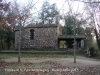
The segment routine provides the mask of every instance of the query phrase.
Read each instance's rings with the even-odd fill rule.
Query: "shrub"
[[[97,55],[97,51],[94,47],[90,47],[88,51],[90,53],[90,57],[93,57]]]

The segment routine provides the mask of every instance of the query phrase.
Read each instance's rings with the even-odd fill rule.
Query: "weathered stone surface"
[[[25,27],[21,32],[21,48],[56,48],[57,44],[58,31],[58,27],[57,29],[58,26],[48,26],[38,27],[34,26],[36,27]],[[15,31],[15,48],[18,49],[19,43],[19,30],[17,31]],[[32,41],[30,38],[30,30],[33,29],[34,29],[34,38]]]

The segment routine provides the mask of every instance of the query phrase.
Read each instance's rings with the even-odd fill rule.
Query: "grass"
[[[16,55],[6,54],[0,54],[0,59],[9,59],[13,57],[14,56]]]
[[[21,57],[24,58],[47,58],[45,57],[54,58],[67,58],[65,57],[69,58],[72,58],[73,56],[72,55],[64,54],[21,54]],[[18,54],[0,54],[0,59],[4,59],[17,58]]]
[[[65,51],[67,49],[21,49],[21,51],[25,51],[29,52],[33,51],[31,52],[36,51]],[[2,51],[5,52],[3,51],[8,52],[15,52],[19,50],[0,50],[2,53]]]

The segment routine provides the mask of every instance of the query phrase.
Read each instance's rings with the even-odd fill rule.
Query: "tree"
[[[12,46],[14,46],[14,31],[8,28],[6,34],[6,39],[5,39],[8,51],[11,47]]]
[[[81,35],[84,34],[84,28],[82,27],[83,23],[84,25],[86,21],[82,19],[79,20],[79,19],[74,16],[76,15],[73,15],[69,14],[65,16],[65,26],[63,28],[63,34],[66,35],[74,35],[73,31],[74,25],[77,27],[76,33],[77,35]]]
[[[7,49],[8,48],[9,50],[11,46],[11,42],[13,40],[11,38],[13,37],[11,37],[12,35],[8,38],[11,39],[11,41],[10,39],[9,42],[9,48],[8,47],[8,43],[7,45],[8,41],[6,41],[8,37],[7,33],[8,35],[10,31],[11,33],[12,31],[13,26],[11,22],[9,22],[9,18],[10,20],[11,18],[12,17],[8,16],[10,11],[10,2],[7,3],[5,0],[0,0],[0,49]]]
[[[87,15],[89,16],[87,18],[89,18],[87,19],[88,24],[90,26],[90,29],[91,27],[95,29],[93,31],[94,31],[96,37],[97,44],[100,52],[100,40],[98,35],[98,28],[100,28],[100,24],[99,24],[100,22],[99,21],[100,16],[98,15],[100,13],[100,1],[99,0],[86,0],[85,2],[84,0],[75,0],[75,1],[83,2],[87,6],[85,7],[85,11],[87,9]],[[100,29],[99,30],[100,30]]]
[[[39,15],[41,15],[39,17],[40,19],[42,24],[51,24],[56,22],[56,17],[58,14],[58,10],[56,4],[55,4],[50,5],[50,3],[46,1],[45,1],[42,6],[42,10]]]
[[[100,13],[99,10],[100,12],[99,7],[100,9],[100,2],[96,1],[92,1],[88,0],[88,1],[89,2],[85,3],[87,8],[87,11],[90,17],[89,21],[90,19],[90,25],[94,28],[94,32],[96,36],[96,39],[99,50],[100,52],[100,40],[98,36],[97,25],[99,27],[100,26],[99,23],[97,15],[98,14]]]
[[[85,45],[86,49],[89,49],[93,44],[92,34],[91,34],[93,30],[93,28],[87,27],[85,29],[86,40],[85,38]]]
[[[26,3],[22,8],[17,2],[17,0],[14,0],[14,2],[12,8],[12,12],[14,19],[13,24],[15,24],[14,28],[15,27],[16,29],[16,24],[19,30],[19,43],[18,56],[18,62],[21,62],[20,58],[21,52],[20,54],[21,46],[22,40],[21,42],[22,38],[22,34],[21,36],[22,33],[21,32],[23,31],[23,27],[24,27],[26,23],[27,25],[26,21],[27,22],[30,15],[30,11],[34,6],[37,2],[38,3],[39,0],[35,3],[33,4],[32,5],[33,1],[33,0],[28,3]],[[23,34],[24,34],[24,33],[23,32]]]

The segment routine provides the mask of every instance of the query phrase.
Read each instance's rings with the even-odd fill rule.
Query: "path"
[[[78,67],[82,67],[80,66],[84,67],[91,66],[92,67],[96,66],[100,66],[100,60],[95,59],[91,58],[87,58],[82,56],[77,56],[76,63],[74,63],[74,59],[73,58],[69,58],[65,59],[64,58],[59,61],[59,64],[60,62],[63,66],[67,66]]]
[[[47,61],[55,61],[59,63],[64,66],[70,66],[74,67],[83,66],[81,67],[90,66],[100,66],[100,60],[95,59],[91,58],[87,58],[82,56],[77,56],[76,63],[74,63],[74,59],[72,58],[22,58],[21,60],[24,62],[31,62],[35,63]],[[10,59],[4,59],[5,61],[12,62],[10,61],[14,62],[13,61],[16,62],[17,62],[17,58],[14,58]]]

